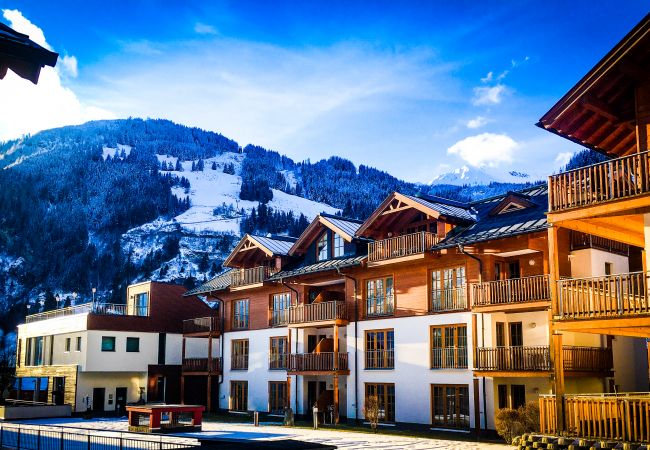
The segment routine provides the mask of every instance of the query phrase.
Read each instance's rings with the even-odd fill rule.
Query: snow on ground
[[[258,441],[289,439],[335,446],[340,449],[357,450],[372,448],[417,450],[434,449],[467,450],[508,450],[512,448],[504,444],[477,442],[449,439],[410,437],[392,435],[381,433],[375,434],[321,429],[317,430],[301,428],[291,428],[270,424],[263,423],[258,427],[245,423],[224,423],[203,420],[203,431],[199,433],[182,433],[177,436],[207,439],[211,437],[225,439],[238,439]],[[128,424],[126,418],[116,419],[101,419],[85,420],[76,418],[66,419],[44,419],[26,422],[33,424],[67,426],[100,430],[124,431],[128,429]]]
[[[102,156],[105,161],[109,155],[113,160],[117,155],[119,158],[123,150],[126,156],[130,155],[131,150],[131,146],[119,144],[118,143],[116,148],[107,147],[103,147]]]

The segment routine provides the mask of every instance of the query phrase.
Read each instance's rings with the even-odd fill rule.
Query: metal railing
[[[259,266],[254,268],[242,269],[233,269],[231,272],[231,287],[239,287],[262,283],[269,277],[278,272],[277,269],[264,266]]]
[[[368,263],[386,261],[392,259],[424,253],[438,243],[439,239],[437,234],[423,231],[399,236],[371,242],[368,247]]]
[[[394,350],[393,349],[389,350],[365,350],[365,369],[394,369]]]
[[[231,355],[231,370],[247,370],[248,368],[249,359],[249,355],[247,354],[243,354],[245,355]]]
[[[30,323],[55,318],[69,316],[88,313],[102,315],[139,316],[148,316],[149,311],[147,307],[134,307],[128,308],[126,304],[96,303],[89,302],[83,304],[34,314],[26,316],[26,323]]]
[[[371,317],[390,316],[394,314],[394,296],[390,295],[382,298],[370,298],[366,299],[366,304],[365,317]]]
[[[573,208],[590,206],[650,193],[650,161],[648,151],[614,159],[550,176],[548,183],[549,212],[556,212]]]
[[[272,310],[271,309],[270,326],[275,327],[279,327],[286,326],[289,321],[289,308],[284,308],[286,309]]]
[[[269,354],[269,370],[286,370],[288,365],[288,353],[282,354]]]
[[[287,370],[291,372],[318,372],[342,370],[348,370],[348,353],[320,352],[322,353],[315,353],[289,354],[289,361]]]
[[[205,317],[189,319],[183,321],[183,334],[218,334],[221,330],[221,318],[216,316],[212,316],[208,317]]]
[[[308,304],[302,304],[290,307],[289,310],[288,323],[293,324],[308,323],[324,321],[333,321],[339,319],[343,320],[347,319],[347,313],[345,301],[328,301]]]
[[[468,309],[467,293],[467,289],[465,285],[454,288],[444,289],[433,289],[431,293],[430,312],[456,311],[464,310]]]
[[[222,361],[221,357],[214,357],[210,359],[208,358],[184,358],[182,362],[182,372],[199,372],[220,373],[222,368]]]
[[[464,369],[468,367],[468,355],[466,347],[436,347],[431,349],[431,369]]]
[[[250,317],[249,314],[234,314],[233,317],[232,324],[232,328],[235,329],[247,329],[249,326],[249,321]]]
[[[527,277],[478,283],[471,283],[472,301],[473,306],[483,306],[515,304],[529,302],[550,300],[550,280],[549,275],[536,275]]]
[[[598,249],[612,253],[628,256],[630,246],[627,244],[605,238],[584,233],[573,230],[571,232],[570,251],[591,248]]]

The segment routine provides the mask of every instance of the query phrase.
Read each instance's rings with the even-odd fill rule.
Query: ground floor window
[[[231,381],[230,400],[230,410],[237,411],[248,411],[248,381]]]
[[[379,411],[379,418],[380,422],[395,422],[395,385],[392,383],[366,383],[365,388],[365,394],[366,404],[368,404],[368,399],[371,397],[376,396],[378,401]]]
[[[497,390],[498,388],[498,408],[500,409],[507,408],[508,406],[508,400],[507,385],[498,385]]]
[[[448,428],[469,428],[470,425],[469,420],[469,385],[449,385],[431,384],[432,422],[433,426]]]
[[[512,408],[515,409],[519,408],[521,406],[525,406],[526,402],[525,395],[525,385],[511,385],[511,394]]]
[[[275,414],[282,414],[286,405],[287,399],[287,383],[283,381],[278,382],[269,382],[269,412]]]

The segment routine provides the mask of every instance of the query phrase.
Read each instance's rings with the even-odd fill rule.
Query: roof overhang
[[[0,23],[0,79],[4,78],[9,69],[21,77],[30,81],[35,84],[37,83],[40,75],[41,67],[48,66],[54,67],[58,58],[58,54],[50,51],[31,41],[27,35],[17,32],[4,24]]]
[[[296,242],[293,245],[289,251],[289,255],[303,254],[311,243],[320,236],[321,233],[324,228],[330,229],[342,237],[346,241],[351,243],[354,237],[330,221],[326,216],[319,215],[314,218],[310,224],[300,236]]]
[[[274,253],[269,249],[258,241],[255,237],[249,234],[245,234],[238,244],[228,256],[223,264],[226,267],[240,267],[245,261],[250,260],[255,253],[260,252],[266,257],[273,257]]]

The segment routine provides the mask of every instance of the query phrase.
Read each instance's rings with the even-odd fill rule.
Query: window
[[[431,369],[454,368],[467,368],[468,363],[467,358],[467,326],[463,324],[458,325],[436,326],[431,327]]]
[[[469,428],[469,389],[468,385],[447,385],[431,384],[432,425],[438,427],[464,429]]]
[[[465,267],[452,268],[440,270],[435,270],[431,272],[431,302],[430,307],[431,311],[445,311],[462,310],[467,308],[466,281]]]
[[[365,356],[365,369],[394,369],[394,330],[389,330],[376,330],[366,331]]]
[[[237,411],[247,411],[248,405],[247,399],[248,399],[248,381],[231,381],[230,386],[230,410]]]
[[[115,350],[116,338],[111,336],[102,336],[101,345],[101,351],[104,352],[114,352]]]
[[[288,313],[291,301],[291,293],[289,292],[284,293],[274,294],[271,301],[271,326],[285,326],[288,322]]]
[[[613,264],[610,262],[605,262],[605,275],[608,276],[612,274],[612,270]]]
[[[136,337],[127,337],[126,340],[126,352],[139,352],[139,347],[140,339]]]
[[[135,295],[134,300],[134,309],[133,314],[137,316],[148,316],[148,293],[140,293]]]
[[[159,365],[163,365],[165,364],[166,356],[166,333],[159,333],[158,340],[158,363]]]
[[[345,252],[345,242],[343,238],[338,233],[334,233],[334,255],[333,253],[334,258],[336,258],[344,256]]]
[[[395,422],[395,388],[393,383],[366,383],[365,388],[365,397],[366,403],[371,396],[376,396],[379,404],[379,422]]]
[[[234,329],[245,329],[249,327],[249,300],[247,299],[245,300],[238,300],[233,302],[233,323],[232,325]]]
[[[503,408],[507,408],[508,406],[508,400],[507,385],[500,384],[497,388],[498,390],[498,408],[502,409]]]
[[[510,346],[523,346],[523,328],[521,322],[513,322],[509,324],[510,336]]]
[[[511,385],[511,392],[512,408],[515,409],[519,408],[521,406],[525,406],[526,402],[525,397],[525,385]]]
[[[25,359],[26,357],[26,366],[39,366],[44,365],[44,342],[45,340],[43,336],[33,337],[27,339],[26,352]]]
[[[496,322],[495,327],[496,325],[496,343],[497,347],[504,347],[506,346],[505,339],[505,324],[502,322]]]
[[[327,260],[329,257],[328,232],[324,232],[322,236],[318,239],[317,244],[316,253],[317,253],[316,257],[317,261]]]
[[[240,339],[238,340],[233,340],[231,346],[232,344],[231,365],[231,370],[248,370],[249,343],[248,339]]]
[[[371,280],[368,280],[366,286],[366,317],[378,316],[391,315],[394,313],[394,301],[393,276],[389,277]]]
[[[269,369],[275,370],[276,369],[286,369],[287,365],[288,343],[287,337],[281,336],[283,337],[270,337],[269,365]]]
[[[71,346],[71,337],[70,339],[69,337],[65,339],[65,352],[70,352]]]
[[[271,381],[269,384],[269,413],[274,414],[283,414],[287,401],[287,383],[283,381],[278,382]]]
[[[81,336],[78,336],[76,339],[76,344],[75,351],[81,351],[82,340]]]

